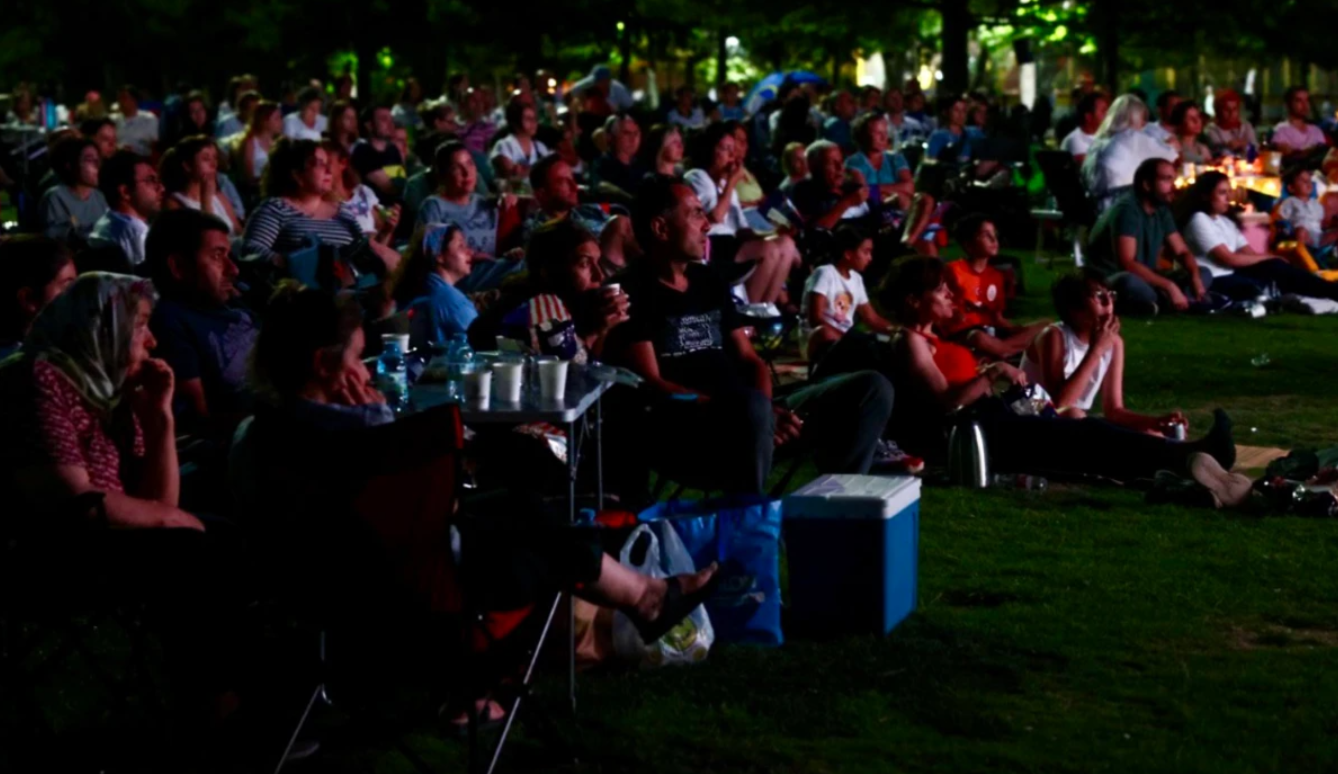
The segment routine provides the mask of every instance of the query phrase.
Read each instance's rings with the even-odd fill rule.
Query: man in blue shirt
[[[99,173],[99,188],[108,202],[109,210],[95,223],[89,238],[90,246],[96,248],[112,247],[120,250],[130,268],[137,267],[145,261],[145,241],[148,231],[148,220],[156,216],[161,206],[164,189],[153,166],[148,159],[128,150],[122,150],[115,153],[103,163]]]
[[[251,312],[231,305],[240,294],[234,282],[239,270],[230,257],[227,226],[214,216],[188,209],[163,212],[151,227],[146,242],[146,265],[162,298],[150,317],[150,328],[157,342],[155,353],[170,365],[176,378],[176,413],[183,429],[191,428],[213,437],[229,438],[234,427],[251,409],[251,393],[247,383],[248,362],[259,328]]]

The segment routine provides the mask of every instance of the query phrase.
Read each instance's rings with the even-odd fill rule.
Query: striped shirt
[[[332,219],[319,219],[310,217],[285,200],[277,197],[265,200],[256,209],[247,221],[243,240],[246,254],[263,255],[272,258],[306,248],[312,239],[327,245],[346,246],[363,237],[363,232],[356,219],[351,214],[341,211]]]

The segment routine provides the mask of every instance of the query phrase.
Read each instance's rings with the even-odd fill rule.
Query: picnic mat
[[[1234,470],[1265,469],[1272,461],[1288,456],[1288,451],[1280,448],[1264,447],[1257,447],[1242,445],[1237,445],[1237,458]]]

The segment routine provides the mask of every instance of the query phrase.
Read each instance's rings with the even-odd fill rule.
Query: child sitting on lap
[[[859,321],[877,333],[890,333],[892,325],[871,306],[861,274],[871,262],[873,255],[873,240],[852,224],[843,224],[836,229],[835,236],[840,253],[835,263],[821,266],[809,277],[804,290],[803,305],[805,324],[809,331],[806,350],[809,361],[814,362]]]
[[[1325,207],[1316,198],[1312,198],[1313,184],[1311,172],[1303,168],[1295,167],[1283,172],[1282,181],[1290,195],[1277,206],[1277,218],[1290,222],[1296,240],[1313,251],[1328,251],[1338,240],[1338,230],[1323,230]]]
[[[997,232],[994,224],[982,215],[968,215],[958,223],[956,236],[965,251],[964,259],[946,264],[946,277],[956,311],[945,332],[954,339],[993,359],[1005,359],[1021,353],[1033,339],[1048,323],[1042,322],[1020,327],[1008,320],[1004,315],[1006,300],[1004,275],[989,263],[997,256],[999,247]]]

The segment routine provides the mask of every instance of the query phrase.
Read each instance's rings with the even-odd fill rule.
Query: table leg
[[[567,424],[568,452],[568,467],[569,479],[568,484],[569,522],[574,526],[577,521],[577,495],[576,491],[578,468],[576,425],[574,421]],[[574,606],[574,597],[569,594],[569,643],[568,663],[569,671],[569,696],[574,713],[576,707],[576,632]]]
[[[602,397],[595,402],[595,440],[597,473],[597,510],[603,510],[605,504],[602,447]]]

